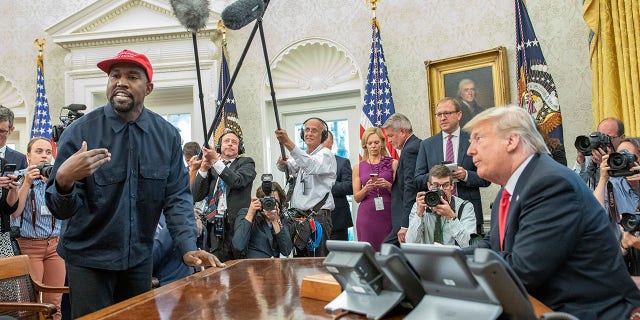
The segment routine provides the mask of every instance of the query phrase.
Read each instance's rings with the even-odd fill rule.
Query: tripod
[[[259,31],[265,66],[266,66],[272,104],[274,109],[274,113],[277,129],[281,129],[279,115],[272,78],[268,55],[266,45],[263,27],[262,19],[270,1],[271,0],[266,0],[264,9],[261,15],[258,17],[245,46],[239,60],[221,100],[217,101],[217,106],[215,116],[206,136],[205,145],[210,139],[215,129],[215,125],[219,122],[223,112],[225,104],[235,80],[257,31]],[[284,146],[280,143],[280,148],[282,159],[286,159]],[[285,174],[288,179],[289,177],[289,171],[287,167],[285,167]]]

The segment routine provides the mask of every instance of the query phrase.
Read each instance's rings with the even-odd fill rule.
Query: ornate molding
[[[142,7],[159,13],[165,15],[169,16],[173,15],[173,11],[157,6],[145,1],[137,0],[133,0],[113,9],[110,11],[88,23],[76,31],[78,33],[86,33],[93,32],[99,26],[107,24],[120,15],[124,12],[129,10],[135,7]]]
[[[0,104],[8,108],[25,107],[24,100],[22,96],[18,91],[18,89],[14,86],[12,82],[2,75],[0,75]]]
[[[335,42],[318,38],[310,38],[296,42],[280,52],[272,64],[274,84],[278,89],[308,92],[316,92],[331,91],[337,87],[359,87],[359,69],[351,54],[343,47]]]

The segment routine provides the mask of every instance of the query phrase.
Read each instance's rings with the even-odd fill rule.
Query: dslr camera
[[[614,177],[621,177],[630,176],[639,172],[635,171],[631,171],[631,169],[638,160],[636,155],[632,153],[625,149],[620,152],[611,153],[609,157],[607,162],[610,168],[609,172],[609,176]]]
[[[427,191],[425,194],[424,200],[425,204],[429,207],[434,207],[440,204],[441,204],[441,197],[445,199],[446,195],[442,189],[436,187],[432,187],[431,190]]]
[[[623,213],[621,214],[622,218],[621,217],[620,225],[622,226],[624,231],[627,232],[633,233],[639,231],[640,231],[640,212],[637,212],[633,214],[631,213]]]
[[[265,196],[259,199],[261,203],[262,209],[264,211],[270,211],[275,210],[276,206],[276,202],[277,202],[275,198],[271,196],[273,190],[272,185],[273,178],[272,174],[261,174],[262,188],[263,193],[264,191]]]
[[[51,172],[53,168],[53,165],[49,163],[45,162],[42,163],[35,168],[39,170],[40,175],[44,177],[49,178]],[[26,169],[19,170],[14,173],[17,177],[17,181],[18,180],[22,179],[28,170],[28,168],[24,168]]]
[[[588,156],[592,155],[592,150],[599,149],[607,150],[607,146],[613,148],[611,141],[611,137],[607,135],[600,132],[594,132],[587,136],[581,135],[576,138],[574,145],[576,149],[584,155]]]

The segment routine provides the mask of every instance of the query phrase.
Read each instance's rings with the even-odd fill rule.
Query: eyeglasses
[[[452,187],[452,183],[450,182],[449,182],[442,184],[436,183],[432,183],[431,186],[432,188],[436,188],[446,190],[451,188]]]
[[[435,115],[437,118],[448,117],[453,114],[460,112],[458,111],[450,111],[448,112],[440,112],[435,114]]]

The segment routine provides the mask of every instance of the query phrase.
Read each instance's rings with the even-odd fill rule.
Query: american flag
[[[43,57],[40,53],[37,60],[37,76],[36,93],[35,108],[32,125],[32,129],[30,134],[30,138],[39,137],[43,137],[51,140],[54,151],[53,155],[55,156],[55,143],[52,138],[52,127],[49,109],[49,104],[46,95],[43,64]]]
[[[224,107],[222,116],[214,126],[215,127],[214,140],[214,145],[217,145],[219,137],[223,134],[225,129],[233,130],[242,140],[242,130],[238,121],[238,115],[235,98],[231,89],[225,103],[218,103],[223,97],[225,91],[230,80],[229,70],[224,51],[226,45],[223,45],[219,83],[218,96],[216,102],[217,108]]]
[[[372,20],[372,42],[370,54],[370,60],[368,69],[367,82],[365,88],[365,93],[360,123],[360,138],[365,130],[371,127],[381,127],[385,122],[395,111],[389,79],[383,51],[377,19],[374,17]],[[391,158],[398,159],[398,154],[391,144],[387,142],[387,149]]]
[[[548,68],[538,40],[536,36],[525,5],[522,0],[515,0],[517,68],[517,76],[518,96],[521,107],[526,108],[541,126],[544,132],[548,134],[549,138],[556,138],[563,142],[562,118],[555,84]]]

